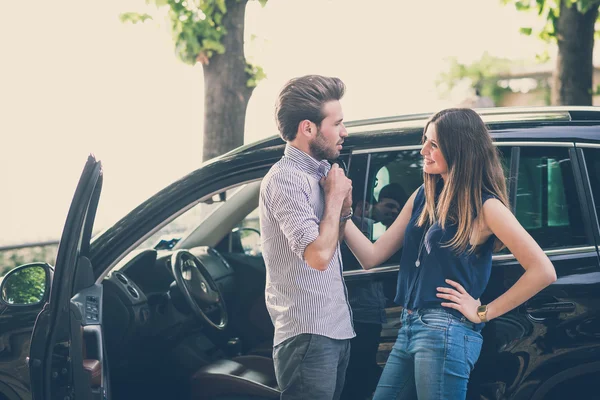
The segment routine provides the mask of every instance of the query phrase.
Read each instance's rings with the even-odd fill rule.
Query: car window
[[[402,150],[367,154],[353,155],[350,164],[349,175],[353,183],[353,202],[354,212],[353,221],[356,225],[369,240],[376,241],[394,221],[408,198],[422,183],[422,161],[418,150]],[[352,270],[361,269],[360,265],[345,244],[342,243],[342,254],[344,270]],[[385,264],[399,264],[399,254],[391,257]]]
[[[514,207],[516,217],[543,249],[554,249],[588,244],[583,223],[581,208],[576,189],[573,170],[568,148],[564,147],[539,147],[521,147],[518,165],[516,203]]]
[[[137,249],[153,248],[158,246],[162,249],[168,249],[175,245],[177,241],[199,225],[213,212],[220,207],[237,192],[246,185],[240,185],[223,192],[224,195],[217,194],[207,201],[202,202],[197,204],[177,217],[145,240]]]
[[[228,251],[232,253],[237,253],[255,256],[261,256],[262,254],[260,230],[259,211],[258,207],[251,212],[233,229],[229,238],[230,244]]]
[[[584,149],[584,155],[586,163],[588,173],[593,195],[597,218],[600,218],[600,149]]]
[[[363,232],[373,241],[377,240],[395,220],[399,213],[410,196],[423,182],[422,175],[422,157],[418,150],[405,150],[407,151],[385,152],[372,154],[367,179],[366,197],[365,204],[367,208],[365,215],[371,228],[369,231]]]

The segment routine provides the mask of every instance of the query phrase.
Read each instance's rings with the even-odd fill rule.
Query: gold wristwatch
[[[481,322],[488,322],[487,316],[488,306],[486,305],[482,305],[477,308],[477,312],[479,319],[480,317]]]

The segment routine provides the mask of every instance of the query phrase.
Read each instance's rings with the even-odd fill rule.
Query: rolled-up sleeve
[[[289,171],[281,171],[271,176],[266,189],[266,203],[270,209],[271,214],[279,225],[287,240],[291,249],[300,259],[304,260],[304,251],[309,244],[316,240],[319,234],[319,220],[310,202],[310,186],[306,178],[300,173]]]

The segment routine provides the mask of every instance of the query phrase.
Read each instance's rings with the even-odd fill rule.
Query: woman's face
[[[425,133],[425,141],[420,152],[424,159],[424,163],[423,168],[425,173],[434,175],[435,174],[440,174],[444,179],[448,171],[447,163],[439,147],[437,140],[437,131],[435,123],[430,123]]]

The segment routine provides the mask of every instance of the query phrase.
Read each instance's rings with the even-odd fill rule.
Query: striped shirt
[[[325,209],[324,195],[319,180],[328,173],[330,166],[326,161],[319,162],[300,150],[288,144],[283,157],[270,170],[262,181],[259,199],[262,248],[266,267],[266,277],[265,296],[267,308],[275,328],[274,345],[278,345],[285,340],[303,333],[317,334],[334,339],[348,339],[355,336],[352,323],[352,316],[342,275],[342,265],[339,243],[326,271],[319,271],[309,266],[304,259],[305,248],[319,236],[319,224]]]

